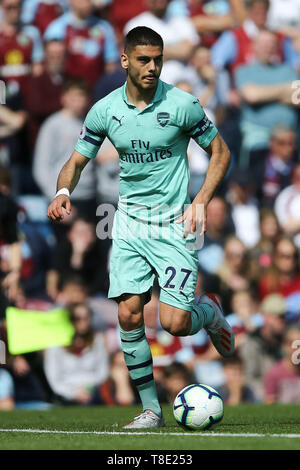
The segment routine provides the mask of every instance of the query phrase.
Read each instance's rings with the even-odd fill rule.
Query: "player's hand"
[[[55,221],[60,221],[64,219],[64,213],[70,215],[71,211],[71,205],[70,198],[66,195],[58,195],[52,202],[49,206],[48,209],[47,216],[51,219]]]
[[[185,222],[184,238],[186,238],[189,233],[194,233],[199,230],[200,230],[199,234],[200,236],[206,232],[207,206],[206,204],[201,203],[195,198],[193,202],[184,213],[181,218],[176,221],[177,224]]]

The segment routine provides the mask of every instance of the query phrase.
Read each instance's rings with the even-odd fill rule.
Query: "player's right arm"
[[[80,178],[81,173],[86,165],[91,159],[95,158],[106,136],[105,125],[105,119],[103,115],[103,110],[105,106],[101,100],[91,108],[87,115],[74,151],[70,158],[64,165],[59,175],[57,183],[57,191],[66,188],[71,194],[75,188]],[[70,197],[64,193],[55,197],[48,209],[47,217],[57,221],[62,220],[64,215],[65,210],[68,215],[71,210],[71,206]]]
[[[70,195],[75,188],[80,178],[81,173],[84,168],[89,161],[89,159],[81,154],[75,150],[69,159],[64,165],[59,175],[57,183],[57,191],[63,188],[68,189]],[[70,197],[65,194],[61,194],[55,198],[49,206],[47,216],[53,220],[62,220],[64,216],[64,209],[69,216],[71,210],[71,206]]]

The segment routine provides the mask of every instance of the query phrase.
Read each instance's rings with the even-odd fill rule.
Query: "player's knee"
[[[136,329],[142,326],[143,322],[142,316],[141,312],[135,311],[130,310],[125,304],[124,306],[120,307],[118,312],[120,327],[126,330],[131,330]]]
[[[171,321],[167,321],[163,323],[162,322],[162,327],[173,336],[184,336],[186,335],[187,325],[180,319],[172,319]]]

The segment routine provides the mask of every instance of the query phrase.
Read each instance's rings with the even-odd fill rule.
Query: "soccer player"
[[[143,412],[124,428],[130,429],[162,427],[164,423],[153,377],[152,358],[144,327],[143,314],[144,305],[150,300],[151,290],[156,274],[161,288],[160,299],[160,319],[162,327],[174,336],[194,335],[204,327],[210,336],[215,347],[222,356],[231,356],[234,349],[234,336],[231,328],[225,319],[217,299],[212,295],[202,295],[198,304],[194,303],[197,278],[197,251],[193,248],[197,229],[202,223],[204,232],[206,228],[206,208],[230,163],[230,151],[214,126],[207,118],[201,105],[195,97],[159,80],[163,62],[163,40],[155,31],[146,27],[137,27],[130,31],[125,38],[125,47],[120,63],[127,73],[127,80],[124,86],[114,91],[96,103],[89,112],[73,154],[63,167],[58,178],[56,195],[48,210],[48,217],[54,220],[60,220],[71,210],[70,195],[74,189],[84,168],[90,159],[95,157],[106,135],[118,150],[120,161],[120,196],[113,229],[113,246],[110,265],[110,282],[109,297],[117,299],[121,341],[125,359],[132,379],[137,387],[143,407]],[[211,155],[210,162],[205,181],[191,205],[188,194],[189,173],[186,149],[191,137]]]

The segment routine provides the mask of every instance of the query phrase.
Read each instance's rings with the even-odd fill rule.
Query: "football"
[[[173,413],[177,423],[190,430],[205,430],[210,428],[215,424],[222,420],[224,413],[224,406],[222,398],[217,391],[208,385],[200,384],[192,384],[181,390],[176,397],[173,406]]]

